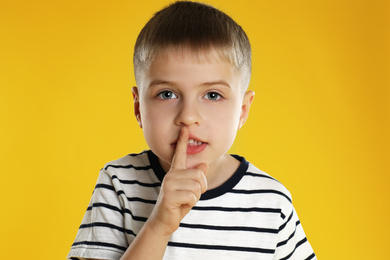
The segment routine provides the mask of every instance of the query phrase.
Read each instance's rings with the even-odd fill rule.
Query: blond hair
[[[186,1],[178,1],[166,7],[154,15],[143,28],[138,37],[135,45],[133,63],[134,61],[134,72],[136,80],[138,86],[141,85],[141,74],[149,69],[151,63],[158,54],[169,49],[188,49],[195,54],[201,55],[210,53],[212,50],[216,50],[220,57],[229,60],[234,67],[240,72],[241,84],[244,94],[248,87],[251,74],[251,46],[248,37],[242,28],[231,18],[221,11],[211,6],[202,3]]]

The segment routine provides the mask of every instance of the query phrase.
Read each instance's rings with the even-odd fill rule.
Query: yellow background
[[[250,88],[256,91],[256,97],[247,123],[239,133],[231,152],[241,154],[260,168],[280,180],[292,193],[295,205],[306,233],[319,259],[388,259],[388,246],[390,230],[389,188],[390,136],[390,82],[389,78],[390,64],[390,1],[332,0],[323,1],[303,0],[254,0],[208,1],[208,2],[228,13],[247,31],[253,47],[253,75]],[[133,114],[131,88],[135,83],[132,72],[132,49],[138,32],[155,11],[166,5],[169,1],[47,0],[0,0],[0,158],[1,162],[0,199],[0,250],[2,259],[65,259],[86,209],[100,168],[109,161],[147,148]]]

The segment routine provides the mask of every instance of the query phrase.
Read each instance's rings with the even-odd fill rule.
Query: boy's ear
[[[132,91],[134,103],[134,113],[140,127],[142,128],[141,116],[140,111],[139,95],[138,88],[133,86]]]
[[[242,104],[241,111],[240,120],[238,128],[239,129],[243,126],[247,119],[249,114],[250,107],[253,101],[255,94],[255,92],[251,90],[245,93]]]

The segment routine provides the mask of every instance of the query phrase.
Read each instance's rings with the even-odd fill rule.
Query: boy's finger
[[[207,191],[208,187],[207,189],[207,177],[206,179],[208,169],[208,165],[206,163],[202,163],[197,166],[196,165],[196,169],[200,169],[203,172],[204,176],[203,180],[201,180],[202,194]]]
[[[172,168],[179,169],[186,169],[187,149],[187,145],[189,137],[189,131],[187,127],[182,127],[179,136],[176,146],[175,152],[172,161]]]
[[[194,168],[202,170],[203,173],[206,177],[208,169],[208,165],[205,163],[201,163]]]

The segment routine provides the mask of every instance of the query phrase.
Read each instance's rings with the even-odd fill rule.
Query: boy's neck
[[[210,190],[216,188],[220,186],[228,180],[236,171],[240,165],[241,162],[235,158],[228,154],[225,154],[223,157],[216,161],[210,164],[209,167],[206,178],[207,178],[208,190]]]
[[[214,189],[220,186],[228,180],[237,170],[241,163],[241,162],[229,154],[225,154],[217,160],[213,162],[208,165],[209,166],[208,171],[206,176],[208,184],[208,190]],[[160,164],[164,172],[168,172],[171,166],[157,157]]]

